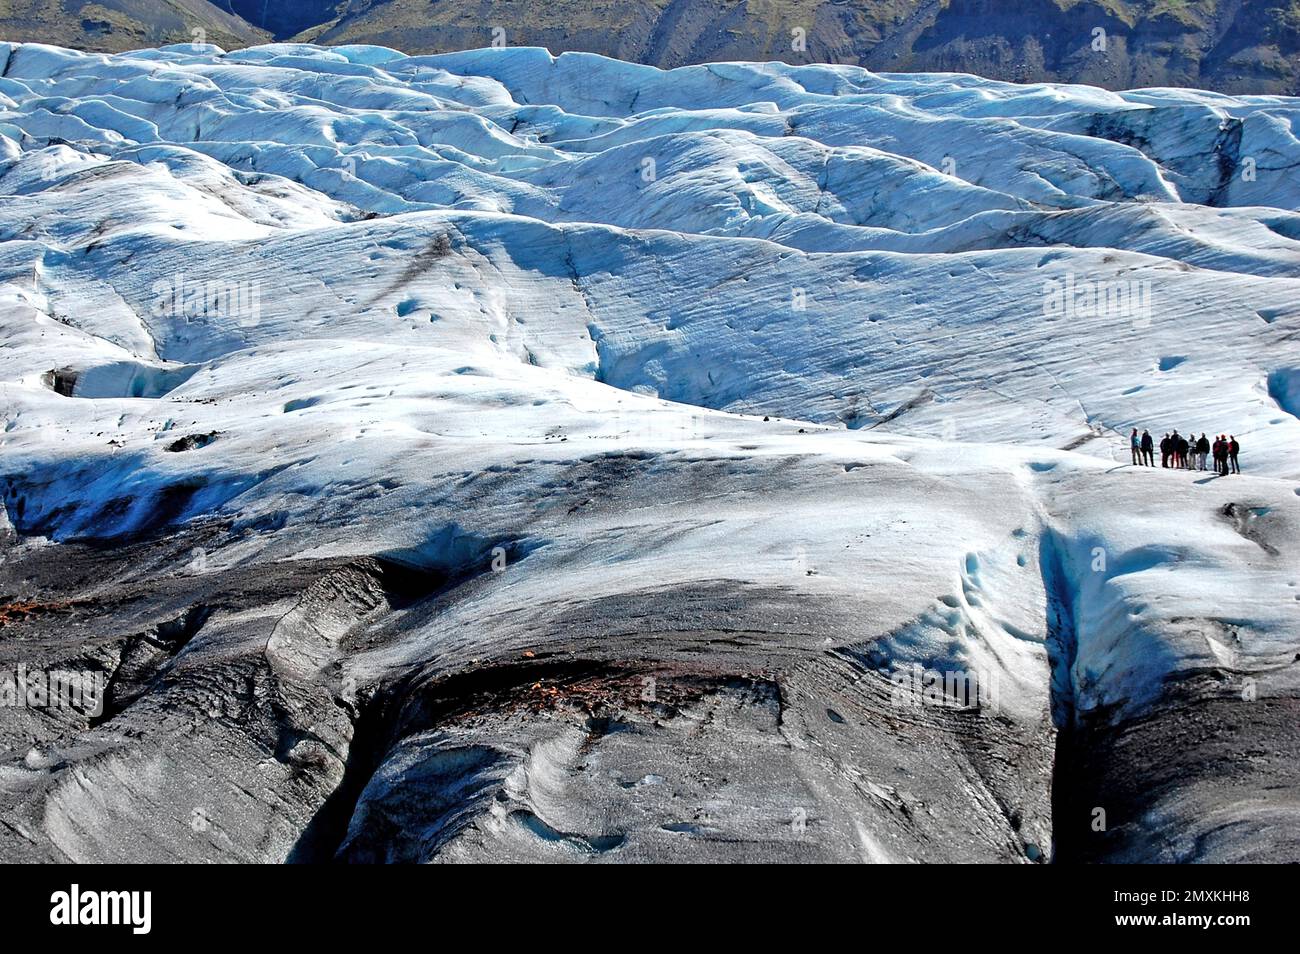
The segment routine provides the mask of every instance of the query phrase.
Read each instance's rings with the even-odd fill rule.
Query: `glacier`
[[[108,681],[102,710],[0,705],[0,858],[29,861],[1297,861],[1300,848],[1300,99],[1004,83],[958,74],[877,74],[849,66],[719,63],[668,70],[523,47],[414,57],[378,47],[184,45],[112,55],[0,42],[0,482],[0,669],[91,671]],[[1131,466],[1130,429],[1236,435],[1243,447],[1241,476]],[[975,707],[899,704],[898,673],[979,672],[997,696]]]

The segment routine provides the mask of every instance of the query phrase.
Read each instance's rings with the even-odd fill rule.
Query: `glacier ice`
[[[2,665],[81,665],[111,674],[106,713],[4,711],[3,857],[45,860],[1039,860],[1296,860],[1300,482],[1296,371],[1300,364],[1300,101],[1283,97],[996,83],[971,76],[874,74],[849,66],[724,63],[662,71],[590,55],[507,48],[413,58],[381,47],[170,47],[112,56],[0,43],[0,394]],[[1232,478],[1128,466],[1130,428],[1236,434],[1246,475]],[[897,709],[888,674],[916,666],[993,674],[1000,690],[993,712]],[[1206,727],[1275,755],[1225,762]],[[1110,806],[1111,830],[1088,834],[1093,806]]]

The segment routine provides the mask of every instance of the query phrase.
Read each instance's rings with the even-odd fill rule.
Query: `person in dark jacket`
[[[1144,461],[1147,466],[1154,466],[1154,444],[1153,439],[1147,430],[1143,430],[1141,445]]]
[[[1202,472],[1206,470],[1207,457],[1210,450],[1210,444],[1204,431],[1197,442],[1198,469]]]
[[[1189,446],[1189,442],[1176,431],[1174,432],[1175,450],[1175,467],[1185,470]]]
[[[1171,439],[1169,434],[1165,434],[1160,443],[1160,447],[1162,458],[1162,468],[1167,468],[1169,465],[1169,460],[1171,452]]]
[[[1231,467],[1231,472],[1235,474],[1240,474],[1240,470],[1238,462],[1238,457],[1240,446],[1234,435],[1229,435],[1229,440],[1227,446],[1227,452]]]

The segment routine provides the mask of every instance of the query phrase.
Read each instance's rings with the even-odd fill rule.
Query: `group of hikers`
[[[1234,435],[1218,435],[1212,443],[1203,432],[1198,440],[1192,433],[1185,438],[1176,431],[1165,434],[1159,445],[1163,468],[1169,468],[1206,471],[1208,456],[1213,455],[1214,469],[1218,475],[1241,474],[1237,458],[1241,447]],[[1132,459],[1134,466],[1154,466],[1154,442],[1149,432],[1144,430],[1140,436],[1135,427],[1130,436]]]

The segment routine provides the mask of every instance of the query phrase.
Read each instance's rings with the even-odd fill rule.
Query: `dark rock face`
[[[344,0],[293,0],[289,2],[268,3],[264,0],[229,0],[229,9],[253,26],[280,38],[292,36],[306,29],[331,20],[352,5]]]

